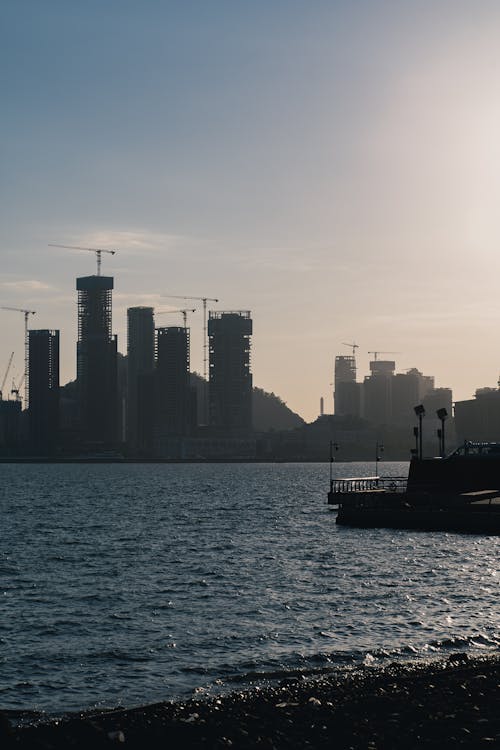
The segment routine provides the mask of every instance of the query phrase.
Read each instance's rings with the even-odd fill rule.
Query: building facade
[[[29,436],[31,451],[39,454],[50,455],[56,451],[59,427],[59,395],[60,391],[59,372],[59,330],[35,330],[31,329],[29,333]]]
[[[186,436],[190,431],[191,420],[190,415],[190,334],[188,328],[173,326],[157,328],[156,359],[156,370],[157,390],[156,394],[157,432],[168,436]]]
[[[127,309],[127,388],[126,411],[126,437],[129,451],[133,453],[146,453],[150,448],[152,433],[151,417],[154,407],[154,390],[151,386],[151,379],[155,364],[155,344],[154,311],[152,307],[135,307]]]
[[[334,386],[334,413],[338,416],[349,416],[360,417],[362,409],[362,393],[361,384],[356,382],[356,366],[354,356],[348,356],[340,355],[335,357]]]
[[[209,348],[209,415],[211,427],[229,434],[234,433],[249,432],[252,428],[252,377],[250,369],[250,338],[252,334],[252,321],[249,311],[229,311],[225,312],[210,312],[208,324]]]
[[[111,333],[112,317],[112,299],[113,277],[95,276],[77,278],[78,304],[77,379],[79,420],[82,439],[85,443],[99,446],[115,444],[118,438],[117,367],[117,339]]]

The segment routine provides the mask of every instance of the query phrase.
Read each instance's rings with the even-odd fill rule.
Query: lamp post
[[[378,463],[381,459],[379,453],[383,453],[384,451],[384,447],[383,443],[379,443],[377,440],[376,444],[375,457],[375,476],[378,477]]]
[[[333,471],[334,455],[334,451],[339,451],[339,445],[335,442],[331,440],[330,443],[330,493],[333,493]]]
[[[444,458],[445,454],[445,421],[448,415],[446,408],[441,408],[436,411],[437,417],[441,420],[440,441],[440,447],[441,457]]]
[[[419,420],[419,426],[418,445],[419,459],[422,460],[423,456],[423,449],[422,426],[422,420],[425,415],[425,407],[421,404],[414,407],[415,413]]]

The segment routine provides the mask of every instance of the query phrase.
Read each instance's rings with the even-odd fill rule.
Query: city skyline
[[[499,104],[500,52],[497,42],[500,10],[495,3],[376,3],[240,3],[216,2],[209,8],[170,3],[92,2],[72,8],[55,0],[44,4],[7,2],[4,16],[9,33],[1,52],[4,71],[3,165],[0,242],[2,305],[36,310],[29,323],[33,329],[61,329],[61,384],[76,376],[77,311],[74,294],[75,277],[96,273],[92,254],[47,247],[49,242],[118,249],[116,256],[103,258],[103,273],[115,277],[113,328],[120,352],[126,353],[126,308],[136,305],[178,309],[167,294],[217,297],[217,310],[251,309],[255,329],[252,359],[254,385],[276,393],[309,422],[318,415],[321,395],[331,412],[334,356],[349,351],[341,342],[356,341],[358,372],[368,372],[369,350],[395,351],[399,370],[414,367],[434,374],[438,385],[452,387],[455,400],[470,398],[477,387],[496,386],[499,372],[496,291],[500,229],[496,211],[500,196]],[[24,333],[21,313],[1,312],[0,371],[5,370],[11,351],[15,351],[13,377],[22,377]],[[192,369],[203,373],[202,305],[192,304],[198,311],[190,316]]]

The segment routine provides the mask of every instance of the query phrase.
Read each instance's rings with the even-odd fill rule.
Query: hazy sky
[[[496,1],[254,0],[2,0],[0,68],[1,89],[0,304],[37,310],[32,327],[62,329],[62,382],[75,378],[76,355],[76,276],[94,273],[95,261],[90,253],[49,248],[47,242],[119,248],[119,254],[103,257],[103,271],[115,277],[113,326],[122,352],[126,352],[126,307],[145,303],[161,309],[178,306],[163,293],[219,297],[218,309],[250,309],[254,320],[252,363],[255,385],[275,392],[308,420],[318,415],[320,395],[330,412],[334,354],[350,352],[341,342],[358,342],[359,375],[367,374],[370,350],[393,351],[399,370],[415,366],[436,378],[436,385],[453,387],[455,400],[470,397],[477,386],[496,385],[500,369],[500,4]],[[0,311],[0,381],[13,349],[17,374],[23,371],[23,320],[20,314]],[[191,319],[193,368],[202,372],[201,308]],[[181,324],[180,316],[159,317],[158,324]]]

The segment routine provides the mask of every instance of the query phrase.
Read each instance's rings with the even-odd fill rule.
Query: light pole
[[[339,451],[339,445],[335,442],[331,440],[330,443],[330,493],[334,492],[333,491],[333,471],[334,455],[334,451]]]
[[[419,455],[419,459],[422,460],[423,456],[423,449],[422,426],[422,420],[425,415],[425,407],[421,404],[414,407],[415,413],[419,420],[419,433],[418,437],[419,441],[418,446]]]
[[[378,463],[381,459],[379,453],[383,453],[384,451],[384,447],[383,443],[379,443],[377,440],[376,444],[375,457],[375,476],[378,477]]]
[[[444,458],[445,454],[445,421],[448,415],[446,408],[441,408],[436,411],[437,417],[441,420],[441,425],[440,436],[440,447],[441,457]]]

